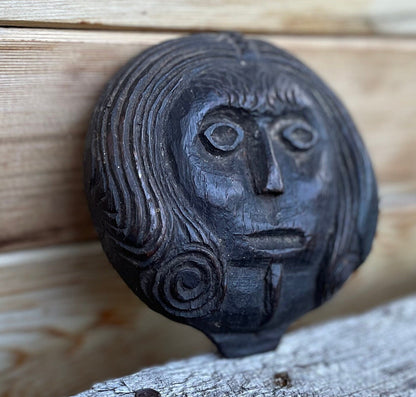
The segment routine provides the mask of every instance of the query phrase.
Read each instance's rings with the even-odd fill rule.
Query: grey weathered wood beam
[[[162,397],[173,396],[193,397],[206,396],[320,396],[416,396],[416,295],[381,307],[362,315],[337,320],[318,326],[304,328],[286,335],[276,351],[238,359],[222,359],[213,353],[142,370],[136,374],[98,384],[77,397],[110,397],[157,396],[157,391]],[[144,389],[154,389],[155,393]]]

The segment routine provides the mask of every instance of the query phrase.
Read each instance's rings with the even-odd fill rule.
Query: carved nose
[[[279,165],[275,159],[273,159],[273,162],[269,165],[267,178],[265,183],[261,190],[262,193],[275,194],[282,194],[284,191],[284,186],[282,177]]]
[[[258,129],[257,134],[253,134],[252,139],[248,141],[247,151],[248,163],[253,182],[255,192],[258,194],[270,194],[279,195],[284,192],[284,184],[280,167],[275,155],[273,148],[273,143],[265,130]]]
[[[260,193],[267,194],[282,194],[284,191],[284,185],[280,168],[273,149],[273,145],[268,136],[266,134],[264,141],[264,152],[263,154],[265,162],[265,167],[266,177],[262,179],[262,186],[260,186]]]

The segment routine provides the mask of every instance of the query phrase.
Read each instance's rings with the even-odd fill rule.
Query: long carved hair
[[[191,76],[215,69],[215,65],[221,62],[255,56],[265,61],[282,65],[292,74],[302,86],[306,86],[324,110],[334,132],[333,142],[338,163],[337,187],[340,199],[335,233],[322,264],[318,279],[316,303],[320,303],[332,294],[367,256],[374,235],[377,216],[377,195],[374,175],[364,146],[348,113],[336,97],[318,77],[298,60],[285,52],[261,41],[246,40],[237,35],[225,33],[197,35],[166,42],[146,50],[121,69],[109,84],[95,110],[88,134],[85,155],[85,186],[94,222],[107,256],[133,291],[153,308],[179,321],[207,315],[221,303],[225,290],[225,260],[216,237],[197,214],[178,185],[168,152],[169,131],[165,118],[174,100],[186,90]]]

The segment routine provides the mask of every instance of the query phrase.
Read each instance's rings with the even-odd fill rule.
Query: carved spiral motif
[[[185,253],[180,254],[163,265],[157,272],[153,290],[153,295],[167,312],[177,316],[179,311],[181,316],[189,318],[201,317],[211,311],[222,297],[223,293],[222,284],[220,278],[220,265],[217,259],[206,251],[198,250],[190,250]]]

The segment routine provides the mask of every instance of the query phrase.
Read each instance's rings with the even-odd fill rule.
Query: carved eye
[[[211,125],[205,130],[204,135],[207,140],[212,147],[217,150],[224,152],[230,152],[234,150],[242,141],[244,136],[244,132],[240,126],[231,122],[219,122]]]
[[[277,128],[278,132],[280,132],[283,139],[287,142],[295,149],[304,151],[309,149],[313,147],[318,140],[318,134],[316,130],[306,122],[302,120],[286,120],[282,120],[282,121],[278,123]]]

